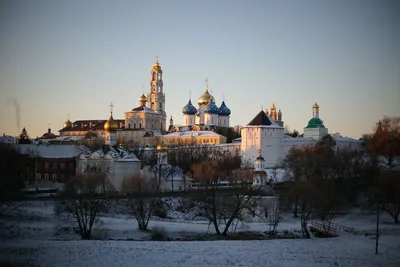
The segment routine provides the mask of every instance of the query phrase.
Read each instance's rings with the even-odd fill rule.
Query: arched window
[[[57,174],[55,173],[53,174],[52,175],[52,180],[55,181],[57,180]]]
[[[47,173],[45,173],[44,179],[47,180],[49,180],[49,174]]]
[[[38,173],[36,175],[36,180],[41,180],[41,175],[42,174]]]

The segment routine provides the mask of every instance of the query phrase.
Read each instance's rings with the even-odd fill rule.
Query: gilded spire
[[[113,102],[111,102],[110,107],[110,112],[112,115],[113,111],[113,106],[114,108]]]

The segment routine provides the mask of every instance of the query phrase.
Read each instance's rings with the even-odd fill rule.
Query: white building
[[[107,190],[112,191],[121,191],[123,184],[125,178],[140,170],[140,161],[135,155],[124,150],[116,146],[106,145],[99,150],[82,153],[77,157],[76,171],[78,173],[97,172],[106,174],[106,182]]]
[[[315,144],[324,137],[328,135],[328,130],[324,125],[319,116],[319,105],[315,102],[313,106],[313,116],[309,121],[307,125],[304,129],[304,133],[303,137],[292,137],[284,134],[284,128],[279,125],[265,112],[261,111],[245,126],[241,128],[241,152],[244,161],[254,162],[260,151],[262,156],[265,160],[265,168],[273,168],[279,166],[286,155],[292,147],[296,147]],[[349,138],[345,138],[336,135],[332,135],[333,145],[333,149],[348,149],[360,151],[363,150],[363,141]]]
[[[192,183],[192,179],[187,176],[183,174],[183,172],[181,168],[177,166],[173,166],[168,163],[168,156],[167,158],[168,150],[168,146],[162,141],[160,145],[157,146],[157,164],[153,166],[145,166],[142,171],[143,174],[157,181],[157,186],[160,191],[184,191],[191,188]]]

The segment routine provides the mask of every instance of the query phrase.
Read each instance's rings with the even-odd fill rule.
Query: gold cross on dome
[[[110,107],[110,111],[112,114],[113,110],[113,106],[114,108],[113,102],[111,102]]]

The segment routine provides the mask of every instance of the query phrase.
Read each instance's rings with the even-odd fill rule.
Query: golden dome
[[[168,147],[164,142],[163,140],[157,147],[157,152],[166,152],[168,151]]]
[[[157,61],[153,64],[152,71],[153,72],[158,72],[162,73],[162,70],[160,64],[159,66],[158,58]]]
[[[69,119],[63,124],[63,128],[69,127],[73,124],[72,123]]]
[[[206,90],[203,94],[199,99],[198,101],[198,105],[203,106],[207,105],[209,102],[211,98],[215,104],[215,99],[209,92],[207,88]]]
[[[147,99],[145,95],[143,93],[142,95],[139,99],[139,102],[143,107],[147,101]]]
[[[109,132],[116,131],[118,128],[118,124],[113,118],[112,113],[111,111],[110,117],[106,123],[104,125],[104,130]]]

